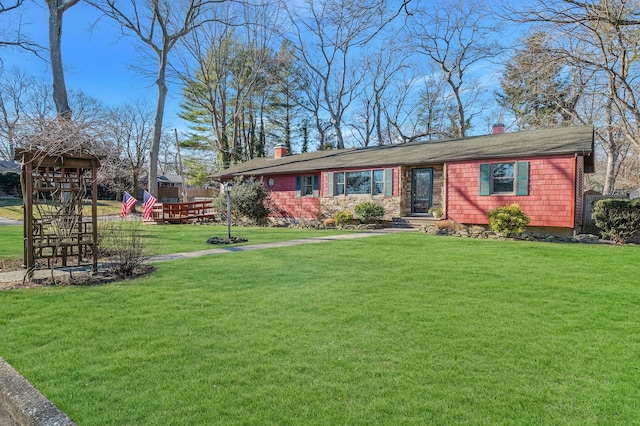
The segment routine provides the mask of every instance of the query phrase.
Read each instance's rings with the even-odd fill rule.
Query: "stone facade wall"
[[[268,187],[271,191],[271,196],[278,211],[271,216],[278,217],[304,219],[315,219],[321,217],[332,217],[335,212],[345,210],[353,213],[356,205],[369,200],[383,205],[386,211],[385,220],[390,220],[394,217],[410,216],[412,197],[411,193],[412,175],[412,170],[419,168],[433,168],[433,183],[432,206],[445,209],[445,174],[443,164],[429,167],[395,167],[393,177],[393,196],[347,195],[328,197],[328,183],[327,172],[320,172],[320,186],[319,191],[320,197],[295,197],[295,181],[296,175],[287,175],[275,176],[273,185]],[[370,170],[370,168],[347,170],[345,171]],[[262,180],[267,181],[266,176]]]
[[[444,165],[434,165],[436,166],[400,167],[400,196],[401,200],[400,211],[401,212],[400,216],[410,216],[412,212],[412,187],[412,171],[415,169],[433,169],[433,181],[432,204],[433,207],[441,207],[445,212],[445,187],[446,189]]]
[[[323,216],[328,217],[332,217],[335,212],[345,210],[354,213],[355,206],[363,202],[370,201],[383,205],[385,209],[385,220],[391,220],[393,216],[400,216],[400,209],[401,201],[400,197],[367,196],[365,195],[354,195],[352,196],[345,196],[325,197],[320,199],[320,208]]]

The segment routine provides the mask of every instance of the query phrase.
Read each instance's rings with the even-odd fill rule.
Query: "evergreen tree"
[[[546,35],[541,32],[536,32],[527,38],[523,48],[516,51],[514,55],[506,64],[500,83],[502,91],[496,94],[498,102],[501,106],[514,114],[518,128],[523,129],[530,129],[569,124],[572,119],[574,109],[579,96],[574,96],[573,84],[571,71],[561,59],[555,56],[553,51],[547,43]]]
[[[300,83],[301,79],[294,60],[293,52],[289,42],[285,40],[282,44],[275,58],[274,81],[267,107],[270,114],[271,133],[274,143],[280,143],[285,145],[291,154],[294,152],[294,134],[293,130],[296,125],[297,119],[300,114],[300,108],[299,100],[301,96],[302,87]]]

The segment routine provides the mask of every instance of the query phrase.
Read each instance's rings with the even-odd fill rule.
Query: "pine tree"
[[[555,56],[552,50],[547,44],[546,35],[541,32],[536,32],[527,38],[523,48],[516,51],[513,57],[506,63],[504,72],[500,81],[502,92],[496,93],[497,100],[500,105],[514,114],[518,128],[523,129],[529,129],[570,124],[577,99],[572,93],[572,78],[571,71],[561,59]]]

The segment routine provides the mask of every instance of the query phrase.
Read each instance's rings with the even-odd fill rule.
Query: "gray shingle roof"
[[[17,163],[0,160],[0,173],[3,173],[8,172],[20,174],[21,172],[21,166]]]
[[[587,156],[587,170],[593,163],[593,151],[594,131],[593,126],[576,126],[545,129],[541,130],[478,136],[464,138],[412,143],[316,152],[293,155],[281,158],[260,158],[232,166],[213,175],[216,180],[242,175],[263,175],[308,172],[332,169],[343,169],[363,167],[378,167],[402,165],[426,165],[460,161],[543,156],[566,154],[578,154]]]

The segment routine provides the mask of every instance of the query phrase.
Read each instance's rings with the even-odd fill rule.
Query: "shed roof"
[[[530,157],[566,154],[577,154],[586,156],[586,171],[593,171],[593,157],[594,127],[589,125],[583,126],[550,128],[541,130],[478,136],[463,138],[359,148],[306,153],[277,158],[259,158],[238,164],[214,174],[212,178],[223,179],[243,175],[265,175],[320,171],[320,170],[394,166],[401,165],[426,165],[460,161]]]

